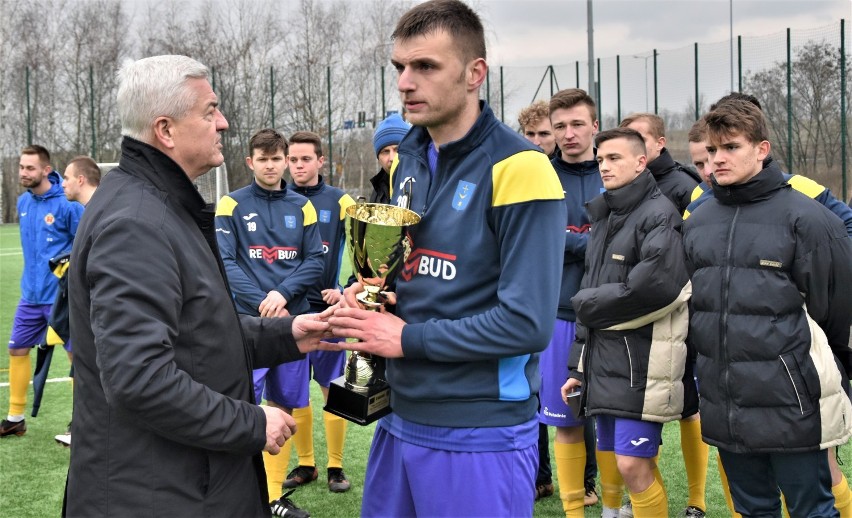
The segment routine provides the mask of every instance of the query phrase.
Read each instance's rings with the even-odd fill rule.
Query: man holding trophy
[[[419,222],[405,221],[410,213],[390,211],[400,230],[373,269],[381,277],[396,268],[396,313],[366,310],[356,295],[366,289],[382,292],[387,284],[361,274],[328,319],[335,336],[359,339],[339,346],[387,359],[386,374],[393,412],[378,421],[368,463],[361,516],[532,516],[537,462],[538,353],[547,346],[555,320],[564,244],[565,208],[561,186],[544,153],[499,121],[485,102],[479,101],[479,90],[487,74],[483,26],[477,14],[459,0],[432,0],[413,7],[400,19],[395,30],[392,60],[399,74],[398,85],[412,129],[399,145],[398,161],[391,174],[391,200],[419,215]],[[367,228],[360,249],[364,256],[376,253]],[[364,206],[365,219],[381,219],[380,211]]]

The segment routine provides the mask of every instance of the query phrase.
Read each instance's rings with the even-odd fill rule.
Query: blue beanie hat
[[[410,128],[409,124],[403,120],[399,114],[392,114],[382,121],[376,129],[373,138],[373,145],[377,156],[384,147],[391,145],[398,145]]]

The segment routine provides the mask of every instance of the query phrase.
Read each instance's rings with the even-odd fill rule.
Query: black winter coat
[[[627,186],[609,191],[587,203],[592,226],[585,256],[586,267],[579,291],[572,299],[578,322],[578,343],[573,345],[569,366],[571,377],[584,380],[584,398],[588,415],[602,414],[656,422],[665,422],[681,418],[684,402],[683,378],[687,354],[685,342],[688,324],[687,300],[691,289],[683,255],[680,231],[681,217],[672,203],[662,194],[650,172],[646,170]]]
[[[182,169],[166,155],[146,144],[125,137],[119,167],[106,176],[85,211],[73,249],[69,278],[71,334],[74,346],[75,383],[72,433],[74,437],[67,483],[64,514],[68,516],[193,516],[270,516],[261,452],[266,441],[264,410],[253,403],[251,369],[302,358],[290,333],[291,320],[237,317],[216,245],[213,206],[207,206]]]
[[[663,148],[659,157],[648,164],[648,168],[651,172],[660,190],[677,208],[678,212],[682,215],[691,201],[692,194],[696,186],[701,182],[701,178],[695,172],[675,161],[666,148]]]
[[[742,453],[810,451],[844,443],[852,432],[852,408],[843,388],[850,368],[849,334],[852,309],[852,244],[841,221],[828,209],[789,187],[776,163],[772,163],[745,184],[724,187],[713,184],[714,196],[685,222],[684,245],[694,289],[689,336],[697,351],[697,375],[699,379],[702,431],[705,442],[733,452]]]

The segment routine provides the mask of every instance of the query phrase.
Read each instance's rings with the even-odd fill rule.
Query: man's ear
[[[162,116],[155,119],[153,126],[153,132],[155,141],[165,148],[168,149],[174,149],[175,145],[173,138],[174,136],[174,126],[173,121],[170,117]]]
[[[467,76],[468,80],[468,88],[470,91],[479,89],[486,79],[488,67],[486,61],[482,58],[477,58],[468,64]]]
[[[658,138],[657,143],[660,144],[660,150],[666,146],[666,138],[663,136]]]
[[[769,141],[763,140],[758,145],[758,159],[762,162],[770,154],[770,150],[771,146]]]

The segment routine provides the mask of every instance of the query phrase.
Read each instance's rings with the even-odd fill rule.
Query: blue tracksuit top
[[[578,292],[584,270],[584,263],[586,248],[591,228],[591,223],[585,208],[585,204],[602,193],[604,189],[596,160],[592,160],[569,164],[557,155],[551,162],[560,180],[565,197],[567,208],[567,221],[565,233],[565,244],[561,288],[557,318],[575,323],[577,319],[570,299]]]
[[[20,195],[17,201],[17,209],[24,262],[23,272],[20,283],[22,300],[30,304],[51,304],[55,301],[58,287],[58,279],[51,271],[49,261],[65,252],[70,251],[84,207],[80,203],[67,201],[61,183],[61,177],[57,171],[51,171],[48,176],[51,186],[49,190],[41,196],[28,191]]]
[[[536,415],[538,404],[535,395],[539,388],[538,353],[548,346],[556,316],[564,243],[565,206],[559,181],[545,154],[497,119],[487,104],[481,101],[481,114],[464,138],[440,146],[434,179],[428,167],[427,148],[431,139],[425,128],[414,126],[402,141],[391,174],[392,201],[399,204],[402,184],[413,179],[410,208],[422,216],[420,223],[407,229],[412,249],[397,280],[397,315],[407,323],[402,330],[403,358],[388,360],[387,376],[392,389],[391,405],[395,413],[407,421],[439,427],[507,427],[529,422]]]
[[[317,213],[309,200],[285,185],[281,191],[268,191],[253,181],[250,185],[222,197],[217,207],[216,218],[218,246],[239,313],[257,316],[259,305],[273,289],[281,293],[287,301],[287,308],[292,316],[307,312],[309,305],[306,295],[309,288],[319,283],[323,267],[323,250],[317,222]]]
[[[346,208],[355,203],[353,199],[341,189],[325,184],[321,175],[316,186],[300,187],[294,184],[291,186],[294,191],[308,198],[317,212],[317,223],[322,241],[324,257],[324,267],[321,281],[311,286],[308,291],[308,299],[311,312],[321,312],[329,306],[323,301],[321,291],[329,288],[340,289],[338,281],[342,260],[347,260],[342,257],[345,239],[344,232],[344,221],[346,214]]]

